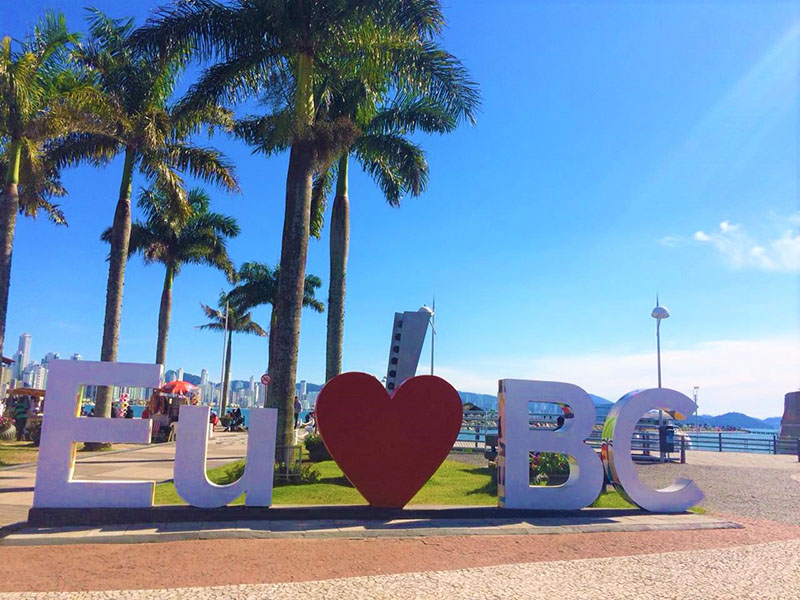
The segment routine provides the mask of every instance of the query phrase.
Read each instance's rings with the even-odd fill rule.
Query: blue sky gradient
[[[462,59],[482,88],[483,104],[478,124],[441,137],[421,137],[432,170],[428,191],[392,210],[367,175],[353,167],[350,188],[352,214],[344,355],[344,370],[385,372],[393,312],[416,309],[436,295],[438,371],[461,390],[494,393],[498,378],[562,379],[613,400],[634,388],[655,386],[654,322],[649,315],[657,292],[673,314],[663,327],[664,384],[690,394],[693,384],[701,387],[701,412],[739,410],[763,417],[781,414],[782,394],[800,386],[798,327],[800,252],[800,207],[798,203],[798,95],[800,8],[791,2],[503,2],[462,1],[447,7],[446,47]],[[19,333],[31,332],[35,358],[49,351],[99,358],[107,269],[100,233],[111,224],[122,168],[120,159],[103,170],[84,167],[65,171],[67,228],[20,218],[15,242],[6,354],[13,353]],[[213,208],[237,217],[243,233],[229,245],[233,260],[278,263],[287,157],[255,157],[243,143],[218,136],[212,141],[236,162],[243,192],[237,196],[212,190]],[[219,377],[221,337],[193,327],[204,322],[198,303],[213,303],[226,283],[221,273],[188,265],[176,281],[167,367]],[[127,269],[119,359],[133,363],[153,360],[163,269],[132,258]],[[32,1],[0,5],[2,33],[20,37],[46,7],[64,11],[72,28],[84,30],[83,12],[75,0]],[[298,378],[321,383],[324,377],[325,316],[307,312],[303,317]],[[234,339],[234,378],[258,376],[266,367],[266,340],[241,336]],[[323,278],[322,300],[327,296],[328,252],[327,229],[321,241],[310,241],[308,271]],[[114,16],[135,16],[140,24],[156,4],[97,0],[94,5]],[[255,320],[268,325],[268,308],[256,309]]]

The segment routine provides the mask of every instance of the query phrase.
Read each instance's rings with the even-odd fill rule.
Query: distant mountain
[[[763,422],[774,428],[779,428],[781,427],[781,423],[782,417],[768,417],[770,418],[763,419]]]
[[[195,375],[186,373],[184,373],[183,377],[183,381],[185,381],[194,385],[199,385],[200,383],[200,376]]]
[[[497,400],[496,396],[490,395],[459,391],[459,395],[462,401],[462,404],[471,403],[474,405],[479,407],[485,411],[493,410],[497,410]]]
[[[744,429],[778,429],[780,424],[780,417],[777,424],[773,422],[774,417],[764,421],[738,412],[730,412],[718,416],[704,415],[699,415],[696,420],[702,425],[707,425],[713,427],[734,427]],[[695,417],[691,416],[683,422],[695,423]]]

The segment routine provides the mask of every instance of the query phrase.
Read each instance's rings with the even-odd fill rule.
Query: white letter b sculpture
[[[591,434],[595,421],[596,410],[590,396],[578,386],[565,383],[504,379],[499,382],[498,407],[499,416],[498,499],[500,507],[521,509],[574,510],[590,505],[600,492],[603,481],[602,463],[593,449],[584,442]],[[566,482],[559,486],[531,486],[529,454],[533,451],[544,451],[568,455],[570,471]],[[549,402],[568,406],[574,418],[564,420],[563,426],[558,429],[530,429],[528,402]]]

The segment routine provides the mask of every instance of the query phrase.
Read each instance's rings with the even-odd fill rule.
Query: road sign
[[[262,384],[266,386],[270,384],[271,378],[271,377],[266,373],[261,376],[260,380]]]

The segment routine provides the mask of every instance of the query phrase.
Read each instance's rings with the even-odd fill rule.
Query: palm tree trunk
[[[158,331],[156,357],[156,363],[165,366],[166,354],[169,328],[170,324],[172,296],[172,287],[174,275],[174,270],[171,264],[167,264],[161,299],[158,321]]]
[[[346,270],[349,242],[348,160],[348,156],[346,152],[339,161],[336,193],[332,209],[330,231],[330,275],[328,299],[326,353],[326,382],[342,372],[343,336],[345,301]]]
[[[301,54],[298,58],[295,115],[297,127],[291,149],[287,176],[284,226],[283,231],[275,327],[273,331],[273,352],[274,374],[271,384],[275,403],[278,408],[277,446],[287,446],[292,443],[294,426],[293,407],[302,305],[308,242],[313,170],[314,166],[310,127],[313,122],[313,85],[312,76],[313,62],[309,55]],[[282,460],[286,458],[278,455],[275,460]]]
[[[233,331],[232,330],[228,332],[228,338],[226,354],[225,372],[220,407],[220,417],[225,415],[227,407],[227,400],[230,378],[231,355],[232,347],[232,335]]]
[[[268,344],[268,357],[267,372],[272,379],[273,375],[273,368],[274,344],[273,342],[274,338],[273,334],[276,321],[276,311],[274,305],[270,312],[270,326]],[[264,406],[267,408],[276,408],[274,400],[275,396],[271,391],[272,389],[271,381],[270,384],[266,386],[265,393],[265,401]]]
[[[131,196],[134,160],[134,150],[127,148],[119,197],[115,212],[110,241],[109,272],[107,286],[103,336],[100,360],[114,362],[117,356],[122,305],[125,266],[127,261],[131,227]],[[111,412],[111,388],[103,386],[98,387],[95,409],[95,417],[109,417]]]
[[[0,197],[0,348],[0,355],[2,355],[5,333],[11,270],[12,254],[16,220],[19,209],[18,183],[21,154],[21,145],[19,140],[12,140],[10,147],[10,159],[6,176],[2,197]]]

